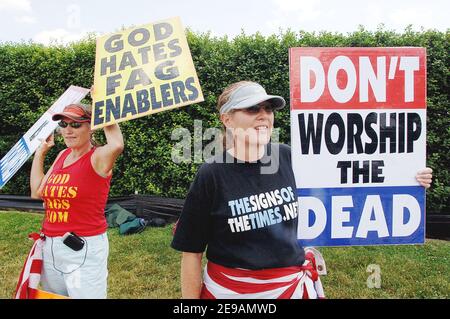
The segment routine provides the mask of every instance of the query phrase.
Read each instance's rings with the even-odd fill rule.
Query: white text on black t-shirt
[[[296,197],[290,186],[275,190],[228,201],[228,205],[231,211],[232,218],[228,218],[228,223],[232,232],[240,232],[253,230],[269,226],[293,219],[297,217],[297,209],[298,205]]]

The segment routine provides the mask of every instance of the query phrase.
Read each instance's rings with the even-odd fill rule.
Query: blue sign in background
[[[337,246],[370,245],[414,244],[419,244],[424,243],[425,239],[425,189],[420,186],[402,186],[400,187],[370,187],[348,188],[327,188],[297,189],[300,203],[303,197],[314,197],[321,200],[326,210],[327,220],[324,231],[316,238],[312,239],[299,239],[299,243],[303,246]],[[412,195],[417,201],[420,207],[420,223],[416,230],[409,236],[401,237],[396,237],[392,236],[393,195],[404,195]],[[366,238],[362,238],[356,237],[357,230],[359,225],[367,195],[376,195],[380,196],[382,206],[389,234],[389,236],[380,238],[377,231],[369,231]],[[345,207],[344,210],[350,212],[350,217],[348,222],[343,222],[341,226],[353,226],[352,238],[331,238],[331,217],[332,196],[352,196],[353,202],[353,207]],[[315,223],[315,214],[309,210],[309,227]],[[404,223],[408,223],[410,217],[408,209],[403,209]],[[375,219],[373,209],[371,215],[371,220]]]
[[[23,136],[5,156],[0,162],[0,190],[9,180],[21,167],[27,160],[31,155],[29,148]]]

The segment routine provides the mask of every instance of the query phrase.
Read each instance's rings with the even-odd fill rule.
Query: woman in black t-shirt
[[[183,252],[181,268],[182,298],[244,298],[283,298],[324,297],[314,264],[305,258],[305,252],[297,243],[297,200],[295,180],[292,170],[289,145],[269,144],[274,122],[274,111],[285,106],[285,100],[279,96],[268,95],[262,86],[253,82],[242,81],[228,86],[218,99],[218,106],[221,120],[226,130],[230,146],[224,153],[212,158],[201,166],[187,196],[171,247]],[[205,248],[208,261],[201,285],[201,261]]]

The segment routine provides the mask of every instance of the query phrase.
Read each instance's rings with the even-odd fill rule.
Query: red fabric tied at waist
[[[39,234],[35,233],[32,233],[27,236],[31,239],[35,241],[25,261],[23,268],[19,277],[14,296],[15,299],[35,299],[37,290],[40,280],[43,263],[42,256],[43,258],[43,241],[46,239]]]
[[[301,266],[302,270],[309,272],[309,275],[310,277],[314,282],[318,280],[319,279],[319,275],[317,271],[316,263],[314,255],[312,252],[307,252],[305,255],[305,263],[302,267]]]
[[[207,299],[247,298],[256,299],[290,299],[313,298],[324,298],[323,289],[320,281],[318,272],[315,268],[315,259],[313,254],[307,254],[305,262],[302,266],[295,266],[279,268],[274,268],[258,270],[252,270],[237,268],[230,268],[219,265],[212,262],[208,262],[204,274],[204,284],[200,298]]]

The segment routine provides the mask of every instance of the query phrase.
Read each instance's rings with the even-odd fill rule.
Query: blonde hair
[[[84,111],[84,115],[82,116],[86,117],[91,118],[92,114],[92,109],[91,105],[79,103],[74,103],[66,106],[65,108],[70,107],[76,107],[80,108]]]
[[[217,102],[217,110],[220,112],[221,107],[226,103],[227,103],[232,93],[237,89],[245,85],[251,84],[257,82],[249,81],[240,81],[231,84],[226,87],[220,95]],[[231,134],[222,123],[222,145],[225,150],[227,150],[232,147],[234,143],[233,138]],[[230,113],[234,111],[232,110],[231,109]]]

